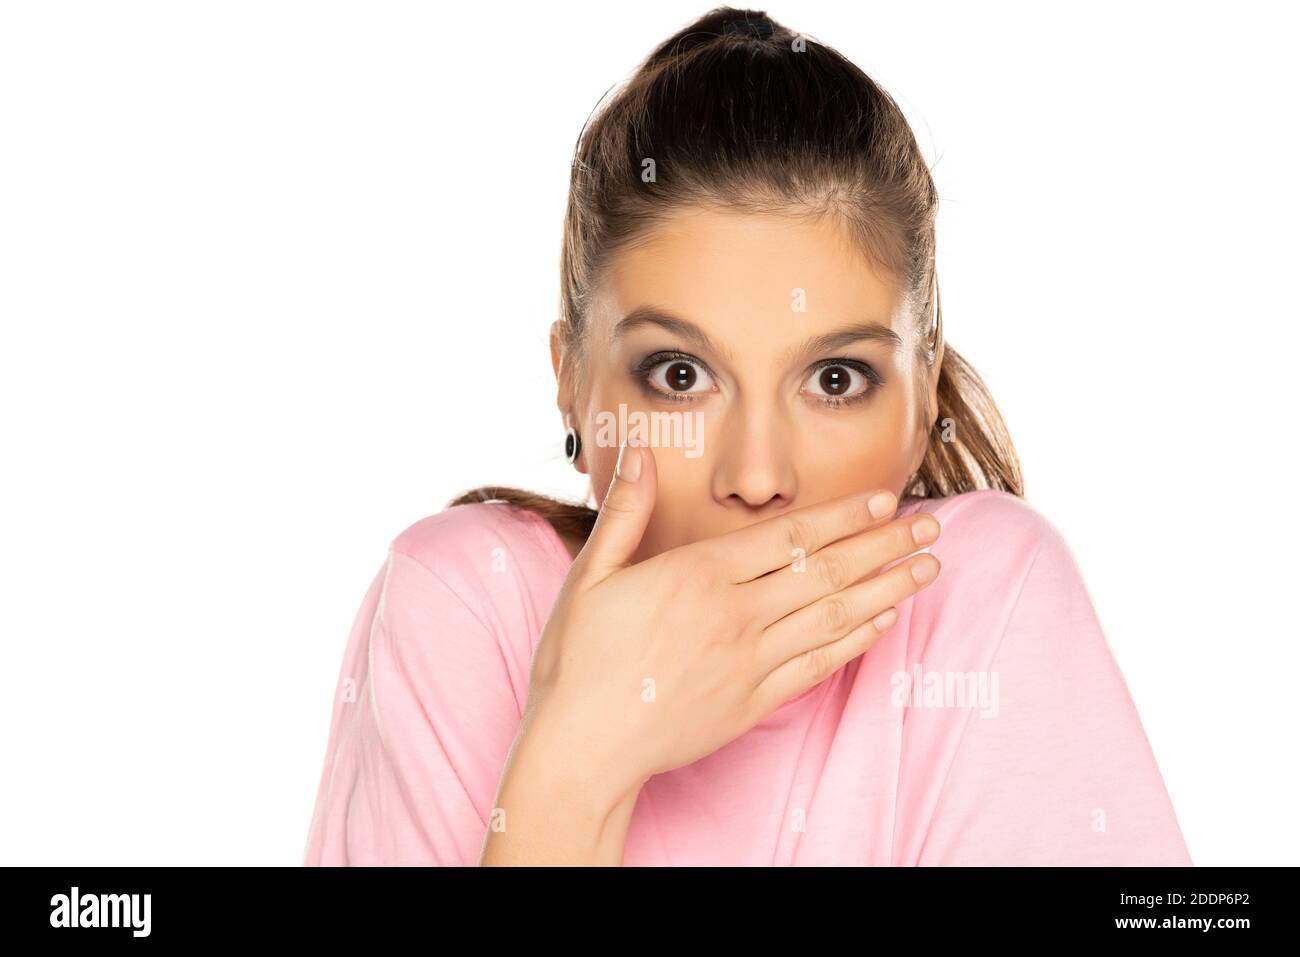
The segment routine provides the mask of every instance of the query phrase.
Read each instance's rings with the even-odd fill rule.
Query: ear
[[[571,358],[565,355],[564,341],[561,324],[562,320],[556,320],[550,328],[550,349],[553,369],[557,382],[557,406],[561,412],[568,412],[572,406],[570,363],[565,360]]]
[[[577,429],[577,423],[570,422],[574,405],[572,364],[574,359],[571,353],[566,353],[562,331],[562,320],[556,320],[550,328],[550,347],[553,369],[557,382],[556,405],[562,415],[562,425],[566,428],[572,424]],[[586,451],[583,447],[573,465],[579,473],[588,474],[585,462]]]
[[[945,343],[941,337],[935,359],[929,374],[929,407],[933,413],[930,425],[932,429],[938,419],[939,412],[937,391],[945,352]]]
[[[562,356],[562,339],[560,334],[561,320],[555,320],[550,327],[550,349],[553,369],[558,381]]]
[[[911,469],[913,475],[919,470],[929,449],[931,438],[938,422],[940,411],[938,405],[938,387],[944,354],[944,344],[941,338],[937,351],[935,361],[928,371],[926,385],[930,414],[929,421],[919,424],[916,437],[916,444],[911,463]]]

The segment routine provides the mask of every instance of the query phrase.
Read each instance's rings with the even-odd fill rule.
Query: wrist
[[[618,794],[593,786],[589,779],[571,777],[542,758],[534,746],[512,750],[498,790],[493,830],[488,831],[480,858],[480,865],[621,866],[627,832],[639,789]]]
[[[603,827],[621,811],[629,812],[646,780],[631,772],[623,772],[593,754],[591,749],[543,722],[534,721],[517,739],[507,764],[507,773],[517,785],[524,785],[529,793],[549,802],[572,818],[595,822]]]

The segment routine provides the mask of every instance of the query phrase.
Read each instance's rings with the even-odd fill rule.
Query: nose
[[[793,503],[797,489],[796,472],[793,459],[796,435],[788,418],[774,411],[732,406],[711,437],[715,445],[715,455],[713,459],[712,492],[716,501],[725,507],[753,512],[775,512]]]

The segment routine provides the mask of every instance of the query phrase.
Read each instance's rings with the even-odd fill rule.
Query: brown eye
[[[840,396],[850,388],[851,380],[848,371],[844,367],[830,366],[823,369],[819,376],[819,384],[827,395]]]
[[[697,379],[697,375],[694,367],[687,363],[678,361],[669,365],[666,371],[666,380],[669,386],[677,391],[688,391]]]
[[[705,394],[714,390],[711,374],[696,361],[678,358],[664,360],[650,367],[649,372],[644,379],[655,392],[667,398],[685,400],[700,398]]]
[[[804,387],[806,393],[826,404],[838,406],[866,398],[880,383],[880,379],[869,366],[859,368],[855,363],[839,362],[827,362],[812,372]]]

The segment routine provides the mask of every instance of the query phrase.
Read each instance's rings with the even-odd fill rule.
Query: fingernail
[[[633,444],[635,440],[624,443],[620,450],[615,471],[616,478],[627,482],[634,483],[638,480],[641,473],[641,453],[639,443]]]
[[[912,565],[911,570],[912,577],[917,584],[925,584],[932,580],[937,574],[938,570],[937,562],[932,559],[931,560],[918,562]]]
[[[891,607],[878,615],[872,619],[873,624],[878,630],[882,631],[892,626],[895,622],[898,616],[896,609]]]
[[[930,516],[923,516],[912,524],[912,532],[914,540],[917,545],[925,545],[937,539],[939,530],[938,522]]]
[[[893,494],[887,491],[879,491],[868,500],[868,509],[874,518],[882,518],[892,513],[895,509],[895,500]]]

